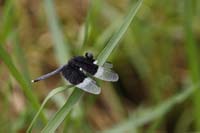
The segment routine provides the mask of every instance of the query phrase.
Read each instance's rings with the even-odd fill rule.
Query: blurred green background
[[[200,78],[199,52],[200,32],[200,1],[196,0],[169,0],[165,1],[153,0],[144,0],[136,16],[116,48],[109,57],[108,61],[112,62],[114,66],[114,70],[119,74],[120,80],[115,83],[104,82],[97,80],[102,89],[102,93],[96,96],[86,93],[70,112],[56,132],[79,132],[84,133],[100,131],[101,132],[153,132],[160,132],[179,133],[195,131],[200,131],[200,88],[199,84]],[[25,132],[38,110],[40,105],[49,92],[55,88],[66,84],[58,74],[46,80],[34,84],[30,83],[32,79],[49,72],[66,63],[72,57],[76,55],[82,55],[87,51],[92,51],[96,58],[110,38],[118,28],[127,13],[136,0],[58,0],[0,0],[0,132]],[[49,119],[65,102],[73,90],[69,89],[53,97],[46,105],[42,115],[39,118],[34,125],[33,132],[40,132],[46,124],[45,115]]]

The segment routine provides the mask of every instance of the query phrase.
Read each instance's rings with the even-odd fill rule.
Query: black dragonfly
[[[50,77],[51,76],[56,74],[61,73],[64,77],[70,84],[74,85],[79,88],[87,92],[94,94],[100,94],[101,90],[99,86],[97,86],[96,81],[95,81],[89,76],[92,76],[101,79],[101,80],[113,82],[118,81],[119,77],[117,73],[115,73],[112,69],[113,65],[112,64],[107,62],[102,66],[97,65],[97,59],[96,61],[93,57],[93,54],[88,52],[84,55],[86,56],[78,56],[74,57],[68,61],[68,63],[62,66],[51,72],[41,76],[34,80],[31,81],[33,82],[37,82],[41,80],[43,80]]]

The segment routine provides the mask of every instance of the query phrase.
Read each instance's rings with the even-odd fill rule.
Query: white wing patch
[[[117,81],[118,81],[119,77],[118,74],[111,70],[111,69],[100,66],[99,66],[97,71],[94,76],[94,77],[98,78],[102,80],[109,81],[114,81],[112,82]]]
[[[78,85],[75,86],[87,92],[94,94],[100,94],[101,90],[100,87],[97,86],[95,81],[92,79],[88,77],[86,78],[85,78],[83,82],[78,84]]]

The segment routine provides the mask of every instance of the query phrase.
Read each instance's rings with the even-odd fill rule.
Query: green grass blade
[[[98,37],[95,42],[95,48],[96,46],[98,50],[99,49],[102,48],[103,44],[105,44],[109,39],[112,35],[115,30],[118,26],[120,24],[121,24],[122,19],[120,17],[119,21],[118,19],[114,22],[107,28],[105,29],[103,33],[99,36]]]
[[[84,46],[88,43],[88,39],[92,37],[91,36],[93,33],[95,29],[95,23],[97,19],[96,19],[99,15],[99,10],[101,6],[101,0],[93,0],[95,1],[90,1],[89,7],[86,20],[85,23],[85,30],[83,44],[82,46]]]
[[[57,94],[62,92],[66,90],[67,89],[71,88],[73,86],[61,86],[63,87],[59,87],[52,90],[47,96],[44,100],[40,107],[40,108],[34,117],[31,123],[28,128],[27,132],[31,132],[33,125],[36,121],[39,115],[43,109],[46,104],[49,100],[50,99]]]
[[[56,54],[58,60],[61,65],[64,64],[66,64],[66,62],[70,57],[70,48],[67,43],[67,45],[65,44],[63,35],[61,29],[60,30],[58,19],[56,14],[54,5],[53,0],[45,0],[44,2],[45,10],[47,15],[47,19],[49,24],[49,27],[51,31],[54,43],[54,46]]]
[[[56,113],[49,121],[43,130],[44,133],[53,132],[57,129],[57,128],[62,122],[68,114],[69,112],[72,108],[78,101],[84,93],[83,91],[79,89],[75,89],[63,107],[57,112]],[[100,57],[98,57],[98,62],[100,65],[104,63],[113,50],[117,45],[117,44],[122,36],[125,32],[130,24],[131,21],[135,15],[137,10],[138,10],[143,0],[141,0],[135,5],[137,6],[133,6],[132,9],[127,16],[124,22],[117,32],[113,35],[112,39],[113,40],[109,42],[104,49],[100,54]],[[131,17],[131,19],[128,19],[128,17]]]
[[[134,115],[130,117],[130,119],[124,122],[120,123],[111,129],[104,131],[106,133],[118,133],[132,131],[130,130],[135,129],[146,124],[151,121],[156,120],[160,118],[165,114],[171,110],[174,106],[183,102],[190,96],[191,96],[196,89],[194,88],[199,87],[199,85],[197,86],[193,86],[184,90],[184,91],[174,96],[157,106],[153,108],[145,109],[139,109]]]
[[[25,95],[29,100],[29,101],[32,105],[34,109],[38,110],[40,106],[39,102],[35,95],[34,94],[31,90],[29,86],[29,85],[24,78],[17,69],[13,63],[11,57],[9,55],[2,46],[1,44],[0,47],[0,57],[5,64],[12,75],[20,85],[22,90],[25,94]],[[45,123],[46,120],[44,114],[42,112],[42,119]]]
[[[72,108],[77,102],[81,97],[84,94],[82,90],[78,89],[76,89],[76,90],[72,92],[71,96],[69,97],[67,101],[63,106],[49,121],[47,125],[42,131],[44,133],[49,133],[54,132],[61,123],[65,118],[68,114]]]
[[[143,1],[144,0],[140,0],[135,4],[134,4],[129,13],[125,18],[121,26],[120,27],[114,34],[106,45],[106,46],[103,50],[98,57],[98,61],[99,65],[103,65],[106,60],[113,50],[119,43],[118,43],[124,34],[127,30],[132,21],[140,7]]]
[[[14,20],[13,7],[13,2],[12,0],[8,0],[7,2],[6,0],[5,6],[3,12],[4,12],[2,20],[2,23],[0,23],[1,24],[0,27],[1,28],[0,35],[0,42],[4,44],[4,43],[6,39],[6,38],[10,32],[13,27],[14,22],[13,18]]]
[[[84,35],[83,39],[84,39],[81,47],[79,48],[82,48],[88,41],[89,33],[89,29],[91,21],[90,17],[91,19],[91,16],[92,4],[90,4],[89,7],[88,11],[89,10],[87,13],[86,19],[84,27]]]
[[[26,81],[29,85],[31,88],[31,80],[30,75],[28,69],[26,56],[25,58],[24,54],[25,56],[24,51],[22,48],[20,44],[20,41],[18,36],[17,33],[13,33],[15,34],[11,34],[13,35],[14,51],[14,56],[17,61],[17,63],[19,66],[20,71],[25,78]]]
[[[189,1],[185,0],[185,16],[184,20],[185,36],[186,39],[185,50],[187,54],[188,65],[189,67],[190,73],[191,79],[192,77],[192,82],[193,84],[197,84],[199,82],[200,78],[200,65],[198,57],[199,57],[198,45],[196,43],[193,33],[192,29],[193,15],[193,10],[192,1]],[[200,88],[198,88],[195,93],[193,98],[194,104],[193,103],[195,112],[194,114],[196,115],[195,120],[195,122],[196,130],[200,130],[200,103],[199,105],[200,97]]]

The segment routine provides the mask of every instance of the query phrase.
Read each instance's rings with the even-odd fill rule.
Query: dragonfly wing
[[[110,69],[105,67],[99,66],[96,73],[95,72],[94,77],[98,78],[105,81],[114,81],[112,82],[117,81],[118,81],[119,77],[117,73],[116,73]]]
[[[75,86],[87,92],[94,94],[100,94],[101,90],[100,87],[97,86],[95,81],[89,77],[88,77],[84,79],[83,82],[80,83]]]

